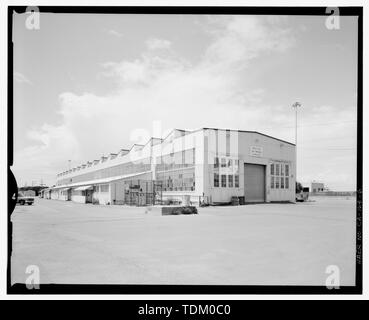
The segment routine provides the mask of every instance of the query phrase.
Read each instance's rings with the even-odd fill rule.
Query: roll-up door
[[[249,164],[246,163],[244,169],[244,177],[245,199],[246,202],[265,202],[265,165]]]

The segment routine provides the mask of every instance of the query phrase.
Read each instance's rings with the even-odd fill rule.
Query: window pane
[[[221,165],[222,169],[224,167],[226,167],[226,160],[227,159],[223,158],[221,160]]]
[[[279,171],[280,165],[278,164],[276,164],[276,175],[279,176]]]
[[[214,162],[214,168],[219,168],[219,158],[217,157],[215,157]]]
[[[274,189],[274,176],[272,176],[271,179],[271,188]]]
[[[214,187],[219,187],[219,174],[218,173],[214,173]]]
[[[281,177],[281,189],[284,189],[284,177]]]
[[[230,156],[230,132],[228,129],[226,132],[226,156]]]
[[[194,170],[192,170],[183,173],[183,184],[182,189],[185,190],[194,190],[195,186],[195,175]]]
[[[278,189],[279,189],[279,180],[280,182],[279,177],[276,177],[275,182],[275,188]]]
[[[185,150],[185,160],[186,166],[189,166],[194,164],[195,162],[195,156],[194,149],[188,149],[190,150]]]
[[[289,166],[287,163],[285,166],[285,175],[288,176],[289,176]]]
[[[226,175],[223,175],[222,173],[221,178],[221,185],[222,187],[226,187]]]
[[[106,185],[100,185],[100,192],[109,192],[109,185],[105,184]]]
[[[239,165],[239,160],[237,159],[235,160],[234,161],[234,172],[237,173],[238,173]]]
[[[228,187],[231,187],[232,189],[233,185],[233,175],[228,175]]]
[[[270,169],[270,174],[273,175],[274,175],[274,164],[271,164]]]
[[[281,176],[284,176],[284,164],[281,164],[280,167],[281,172]]]
[[[239,177],[240,176],[236,175],[234,176],[235,186],[237,189],[239,186]]]
[[[184,165],[183,160],[184,152],[178,152],[174,153],[174,158],[173,156],[174,164],[174,168],[180,168]]]

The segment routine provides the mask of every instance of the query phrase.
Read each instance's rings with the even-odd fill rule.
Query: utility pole
[[[297,102],[295,102],[292,106],[295,110],[295,170],[296,174],[295,175],[295,180],[297,184],[297,131],[298,123],[297,125],[298,120],[297,113],[298,107],[301,107],[301,103]]]
[[[301,107],[301,103],[297,102],[295,102],[292,106],[295,110],[295,144],[297,147],[297,111],[298,107]]]
[[[68,172],[71,168],[71,160],[68,160]]]

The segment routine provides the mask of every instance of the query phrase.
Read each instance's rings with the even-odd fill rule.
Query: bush
[[[185,206],[187,207],[183,207],[182,210],[182,214],[198,214],[197,208],[193,206]]]
[[[182,207],[176,208],[171,212],[171,215],[179,215],[198,214],[197,208],[193,206],[186,206]]]
[[[181,215],[182,213],[182,208],[178,208],[172,211],[172,215]]]

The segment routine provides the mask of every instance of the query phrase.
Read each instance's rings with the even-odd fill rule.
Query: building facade
[[[315,182],[315,181],[311,183],[311,192],[315,193],[327,191],[325,188],[324,183],[320,182]]]
[[[152,138],[144,145],[134,145],[129,149],[122,149],[117,153],[110,154],[58,174],[55,187],[44,191],[45,196],[52,199],[68,200],[83,203],[147,205],[152,203],[160,194],[160,201],[167,203],[195,204],[206,203],[213,204],[230,202],[235,196],[247,202],[254,202],[295,201],[295,145],[291,143],[256,132],[208,128],[193,131],[174,129],[165,139]]]

